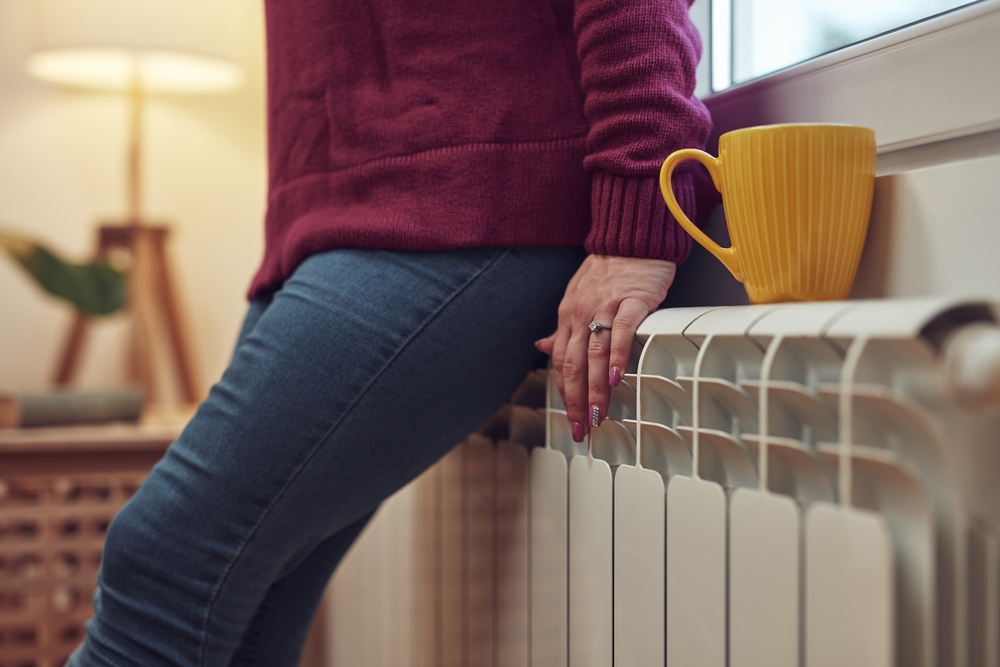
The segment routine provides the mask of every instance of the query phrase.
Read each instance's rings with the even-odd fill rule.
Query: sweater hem
[[[337,170],[306,175],[271,191],[266,222],[266,247],[264,259],[247,293],[250,299],[277,289],[310,254],[340,248],[430,251],[477,247],[547,246],[582,246],[590,225],[589,193],[590,177],[581,164],[586,153],[585,137],[544,142],[466,144],[377,159]]]

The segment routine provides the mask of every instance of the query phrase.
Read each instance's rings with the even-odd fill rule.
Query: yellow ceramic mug
[[[669,210],[691,236],[718,258],[746,288],[752,303],[842,299],[848,297],[857,269],[869,221],[874,184],[876,153],[874,130],[857,126],[825,124],[786,124],[746,128],[726,133],[719,138],[719,158],[695,149],[683,149],[668,156],[660,172],[660,186]],[[690,158],[706,165],[722,198],[732,247],[723,249],[686,218],[671,188],[671,176],[677,164]]]

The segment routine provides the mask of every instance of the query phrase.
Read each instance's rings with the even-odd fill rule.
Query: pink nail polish
[[[572,430],[572,437],[575,442],[583,442],[585,435],[585,429],[583,424],[579,422],[571,422]]]
[[[616,366],[611,368],[609,376],[609,386],[614,387],[618,386],[622,378],[622,369]]]
[[[600,426],[604,418],[602,412],[601,408],[596,404],[591,406],[591,423],[592,427],[597,428]]]

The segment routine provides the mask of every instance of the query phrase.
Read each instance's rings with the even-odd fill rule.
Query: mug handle
[[[698,149],[681,149],[671,154],[664,162],[660,171],[660,188],[666,204],[676,220],[692,237],[718,259],[733,275],[738,281],[743,282],[742,276],[734,247],[722,248],[697,227],[685,214],[678,203],[672,188],[671,178],[674,170],[679,163],[689,159],[698,161],[708,169],[716,189],[721,192],[720,175],[718,171],[718,159]]]

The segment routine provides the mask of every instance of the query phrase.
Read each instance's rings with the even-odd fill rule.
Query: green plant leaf
[[[68,302],[81,311],[91,315],[106,315],[117,311],[125,305],[127,294],[127,277],[125,273],[104,262],[96,262],[84,264],[67,263],[43,246],[19,236],[0,232],[0,246],[22,266],[46,292]]]

